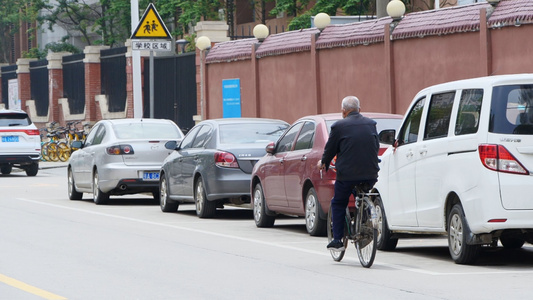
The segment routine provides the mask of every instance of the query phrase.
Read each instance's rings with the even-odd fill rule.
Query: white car
[[[11,174],[13,166],[24,170],[28,176],[33,176],[37,175],[39,168],[39,164],[41,149],[41,143],[39,131],[25,112],[18,110],[8,110],[2,109],[0,113],[0,172],[5,175]]]
[[[165,143],[172,141],[180,142],[184,135],[179,127],[171,120],[155,119],[118,119],[116,120],[103,120],[98,122],[93,126],[84,143],[77,141],[72,144],[72,148],[80,148],[71,155],[68,164],[68,195],[71,200],[81,200],[83,193],[92,193],[94,203],[99,204],[105,204],[111,195],[121,195],[151,192],[156,200],[159,200],[159,173],[163,161],[172,151],[165,148]]]
[[[378,248],[384,250],[394,250],[399,238],[406,234],[447,234],[450,254],[456,263],[466,264],[475,262],[482,245],[497,246],[499,240],[505,248],[521,248],[526,241],[533,244],[533,74],[493,76],[457,81],[428,87],[417,94],[410,105],[398,133],[380,136],[382,142],[391,141],[394,145],[383,154],[379,178],[375,187],[381,197],[376,199],[380,220]]]

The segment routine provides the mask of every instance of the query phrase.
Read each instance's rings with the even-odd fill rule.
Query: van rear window
[[[491,114],[489,128],[489,132],[504,134],[510,134],[533,135],[533,85],[507,85],[505,86],[498,86],[493,88],[491,107]]]

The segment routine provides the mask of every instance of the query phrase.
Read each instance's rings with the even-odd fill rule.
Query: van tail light
[[[106,153],[110,155],[130,155],[134,154],[134,151],[131,145],[114,145],[116,146],[107,147],[106,149]]]
[[[478,148],[481,161],[484,166],[489,169],[495,171],[516,174],[529,175],[529,171],[502,145],[490,144],[481,144]]]
[[[216,166],[230,168],[238,168],[239,166],[236,158],[232,153],[219,151],[214,154],[215,164]]]

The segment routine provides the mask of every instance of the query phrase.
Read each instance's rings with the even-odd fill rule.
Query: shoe
[[[333,240],[327,245],[327,249],[330,250],[339,251],[343,251],[345,250],[344,243],[340,240]]]

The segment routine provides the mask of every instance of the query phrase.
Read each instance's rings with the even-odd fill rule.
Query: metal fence
[[[154,118],[161,118],[173,120],[182,130],[186,131],[194,126],[193,116],[197,114],[196,66],[195,61],[196,57],[195,53],[186,53],[172,57],[168,57],[154,58]],[[146,118],[150,117],[150,91],[149,58],[145,59],[144,75],[144,95],[143,116]]]
[[[5,66],[1,67],[1,76],[2,74],[1,80],[2,88],[1,103],[4,103],[6,108],[9,108],[9,94],[8,96],[9,88],[9,80],[13,79],[17,79],[17,65],[12,65],[8,66]]]
[[[68,99],[70,110],[70,114],[80,114],[84,112],[85,104],[85,67],[83,61],[86,55],[82,53],[62,57],[63,69],[63,97]]]
[[[127,47],[120,47],[100,51],[101,57],[100,56],[101,64],[101,94],[108,96],[108,108],[110,112],[121,112],[125,110],[127,97],[126,86],[127,82],[126,67],[126,58],[125,54],[127,51]]]
[[[31,99],[35,101],[37,116],[47,116],[49,108],[49,81],[48,60],[44,59],[43,60],[31,61],[29,65],[30,69],[31,95]]]

